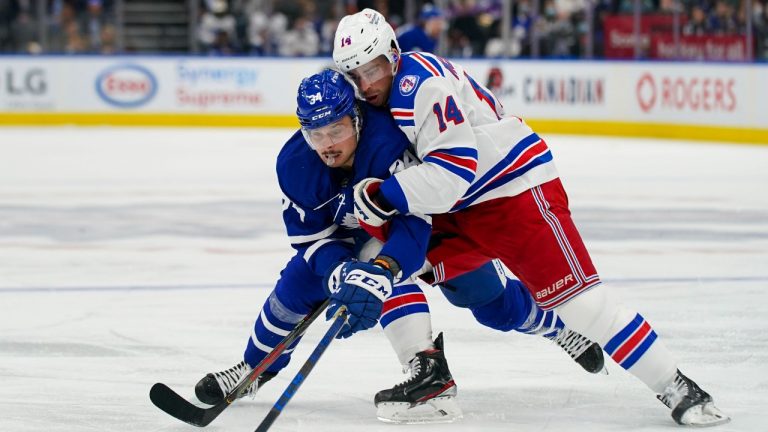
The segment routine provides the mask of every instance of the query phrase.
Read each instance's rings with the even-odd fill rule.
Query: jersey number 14
[[[439,130],[440,133],[444,132],[447,128],[447,122],[452,122],[456,125],[461,124],[464,120],[463,114],[456,104],[452,94],[446,98],[444,112],[439,102],[433,105],[433,111],[437,118]]]

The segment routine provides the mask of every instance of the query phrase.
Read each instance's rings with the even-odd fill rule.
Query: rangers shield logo
[[[417,86],[419,79],[418,75],[407,75],[402,77],[399,83],[399,90],[402,96],[406,96],[410,95],[414,91]]]

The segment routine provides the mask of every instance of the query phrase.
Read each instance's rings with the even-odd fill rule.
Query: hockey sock
[[[487,327],[502,331],[513,331],[553,338],[564,325],[555,311],[543,311],[535,303],[526,287],[519,281],[505,277],[506,285],[491,301],[486,300],[482,303],[468,306],[477,321]],[[477,291],[482,288],[475,286]]]
[[[287,308],[278,298],[274,291],[266,301],[255,323],[244,354],[244,360],[252,367],[259,363],[295,326],[305,315],[296,313]],[[301,338],[299,338],[287,349],[280,356],[266,371],[276,373],[287,365],[290,360],[290,355]]]
[[[414,284],[393,286],[393,292],[390,298],[385,301],[380,319],[380,323],[396,354],[401,364],[405,367],[417,353],[434,347],[432,339],[431,317],[426,298],[420,288]]]
[[[656,393],[661,393],[674,377],[677,369],[676,361],[649,324],[640,314],[613,300],[602,286],[597,286],[579,295],[556,309],[558,313],[568,327],[590,339],[599,343],[614,361],[641,380]]]
[[[516,331],[534,335],[540,335],[549,339],[553,338],[558,334],[558,330],[563,328],[564,324],[557,314],[554,310],[543,311],[533,302],[531,297],[531,306],[528,317],[524,323],[515,329]]]

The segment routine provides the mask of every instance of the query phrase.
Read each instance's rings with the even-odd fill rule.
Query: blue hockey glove
[[[348,324],[344,326],[336,338],[347,338],[359,331],[368,329],[376,325],[380,317],[384,302],[392,293],[392,275],[390,271],[380,266],[369,263],[352,261],[340,263],[330,270],[324,279],[324,285],[327,290],[331,301],[326,314],[327,319],[331,319],[341,305],[346,305],[349,315]]]

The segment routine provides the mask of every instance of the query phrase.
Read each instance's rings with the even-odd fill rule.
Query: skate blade
[[[451,423],[463,417],[462,412],[453,396],[435,397],[434,398],[413,407],[409,403],[393,402],[381,402],[377,407],[377,418],[381,421],[386,423],[403,424],[426,424]]]
[[[692,427],[709,427],[721,425],[730,422],[731,419],[710,402],[705,404],[692,407],[685,412],[681,418],[680,424]]]

